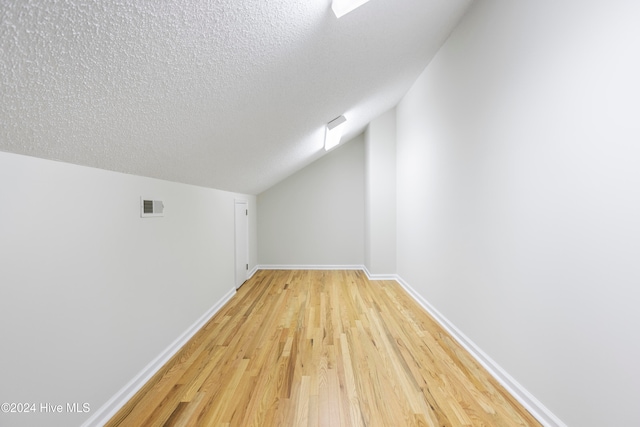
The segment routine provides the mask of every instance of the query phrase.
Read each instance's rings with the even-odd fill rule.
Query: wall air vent
[[[140,214],[142,218],[151,217],[160,217],[164,216],[164,205],[162,201],[145,198],[141,197],[141,201],[140,208],[141,209]]]

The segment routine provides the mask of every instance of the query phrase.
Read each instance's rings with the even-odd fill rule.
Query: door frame
[[[234,282],[235,289],[239,289],[242,285],[247,280],[249,259],[249,229],[248,210],[249,204],[247,199],[234,199]],[[239,223],[236,212],[239,205],[243,205],[247,213],[245,217],[244,225],[246,229],[244,231],[245,238],[244,245],[246,252],[244,255],[245,259],[243,263],[247,266],[241,270],[245,273],[240,277],[239,254],[239,227],[243,225]]]

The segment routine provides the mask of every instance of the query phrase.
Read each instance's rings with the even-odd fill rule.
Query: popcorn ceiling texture
[[[373,0],[338,21],[330,10],[330,0],[251,0],[178,1],[160,0],[0,0],[0,150],[145,176],[239,192],[257,194],[323,155],[324,124],[343,113],[348,119],[349,138],[362,130],[369,121],[396,104],[433,56],[471,0]]]

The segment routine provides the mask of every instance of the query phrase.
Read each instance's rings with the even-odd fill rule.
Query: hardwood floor
[[[255,274],[238,292],[144,388],[114,416],[107,426],[435,426],[541,426],[538,422],[525,410],[491,377],[393,281],[369,281],[361,271],[262,271]]]

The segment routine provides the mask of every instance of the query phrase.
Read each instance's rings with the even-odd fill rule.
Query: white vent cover
[[[142,218],[149,217],[159,217],[164,216],[164,206],[163,202],[158,200],[154,200],[150,198],[146,198],[140,197],[140,214]]]

